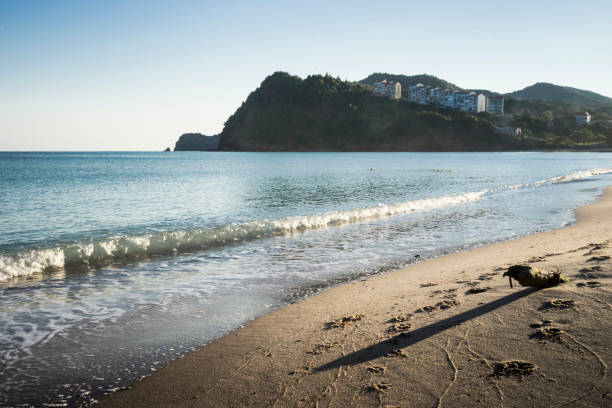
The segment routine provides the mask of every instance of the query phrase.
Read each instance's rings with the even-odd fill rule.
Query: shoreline
[[[576,222],[569,226],[459,252],[414,264],[402,269],[343,284],[255,319],[244,326],[170,363],[126,390],[114,393],[97,405],[105,407],[150,406],[435,406],[548,406],[555,404],[578,406],[606,406],[612,401],[612,384],[606,372],[612,359],[612,329],[609,323],[612,307],[612,261],[612,218],[612,187],[608,187],[596,203],[576,209]],[[536,291],[516,285],[511,289],[502,274],[508,266],[516,263],[529,264],[548,270],[557,269],[572,280],[557,287]],[[525,361],[535,365],[533,372],[520,372],[518,377],[494,375],[496,364],[509,360]],[[538,338],[539,332],[551,335]]]

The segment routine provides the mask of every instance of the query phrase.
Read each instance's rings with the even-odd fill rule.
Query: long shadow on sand
[[[503,306],[527,296],[540,290],[539,288],[527,288],[503,297],[492,302],[485,304],[415,330],[408,333],[403,333],[376,344],[344,356],[332,361],[317,368],[316,371],[323,371],[341,366],[354,365],[373,360],[386,355],[393,349],[404,348],[408,347],[433,336],[466,321],[473,319],[495,310]]]

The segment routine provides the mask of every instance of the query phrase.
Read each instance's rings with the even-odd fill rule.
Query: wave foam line
[[[201,251],[237,242],[343,224],[359,222],[365,220],[438,208],[477,200],[486,194],[502,190],[535,187],[547,184],[558,184],[599,175],[612,173],[612,168],[602,168],[581,171],[561,176],[549,178],[531,183],[512,185],[490,190],[409,201],[389,205],[381,204],[377,206],[344,211],[326,213],[309,216],[297,216],[279,220],[250,222],[206,229],[158,233],[140,236],[112,238],[102,241],[35,250],[18,254],[14,256],[0,256],[0,281],[40,272],[67,269],[99,268],[105,266],[141,260],[158,255],[176,255],[180,253]]]
[[[598,169],[585,170],[580,171],[566,175],[555,177],[550,178],[541,180],[531,183],[520,184],[508,186],[501,189],[517,189],[531,187],[538,187],[542,185],[549,184],[557,184],[571,182],[577,180],[591,177],[599,175],[612,173],[612,168],[602,168]]]
[[[80,269],[95,268],[145,259],[158,255],[177,255],[181,253],[205,250],[238,242],[267,237],[350,223],[402,214],[439,208],[477,200],[481,198],[488,190],[483,191],[425,199],[415,200],[389,205],[381,204],[377,206],[305,216],[299,216],[276,220],[257,221],[212,228],[185,231],[165,232],[139,236],[110,238],[102,241],[69,245],[46,249],[40,249],[22,253],[12,256],[0,256],[0,281],[12,278],[30,275],[34,273],[65,269]]]

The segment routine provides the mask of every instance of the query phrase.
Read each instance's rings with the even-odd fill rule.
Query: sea
[[[261,315],[342,283],[402,268],[413,263],[478,246],[570,225],[575,219],[573,209],[595,201],[605,186],[612,185],[612,153],[536,152],[472,153],[286,153],[188,152],[0,152],[0,406],[85,406],[144,377],[169,361],[222,336]]]

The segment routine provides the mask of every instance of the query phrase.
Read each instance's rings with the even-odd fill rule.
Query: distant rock
[[[174,151],[213,151],[218,149],[219,143],[219,135],[209,136],[199,133],[186,133],[181,135],[177,142],[175,146]]]
[[[171,151],[170,147],[168,147],[163,151],[166,152],[170,152]]]

